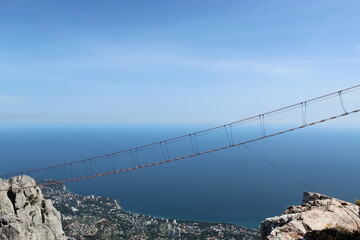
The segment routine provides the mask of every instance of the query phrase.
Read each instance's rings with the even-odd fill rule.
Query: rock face
[[[323,230],[329,228],[339,228],[353,232],[354,231],[359,231],[360,229],[359,206],[341,200],[316,193],[304,192],[303,201],[300,206],[290,206],[281,216],[270,218],[268,218],[261,223],[260,229],[262,238],[268,240],[285,240],[304,239],[305,233],[316,230]]]
[[[16,190],[0,191],[0,240],[50,240],[59,240],[66,239],[65,235],[62,229],[60,214],[53,206],[51,201],[43,199],[42,193],[39,187],[35,187],[21,190]],[[35,180],[27,176],[19,176],[6,180],[0,179],[0,189],[13,189],[21,187],[35,185]]]

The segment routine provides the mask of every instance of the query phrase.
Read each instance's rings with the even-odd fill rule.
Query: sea
[[[66,184],[67,189],[75,193],[89,195],[97,195],[116,199],[123,209],[130,212],[174,219],[232,223],[254,229],[266,218],[281,214],[287,206],[301,204],[303,191],[314,191],[352,202],[360,198],[360,128],[329,126],[313,126],[241,146],[151,167]],[[34,124],[4,123],[0,128],[0,153],[1,163],[0,174],[14,172],[84,159],[174,137],[210,127],[209,125],[193,124],[125,124],[103,123],[50,123],[42,122]],[[225,131],[198,139],[201,150],[213,147],[209,142],[221,139],[227,144],[228,136]],[[242,134],[243,139],[252,138],[252,134],[261,135],[259,127],[254,126],[246,129]],[[163,154],[159,152],[146,155],[154,161],[162,161]],[[188,154],[189,142],[175,149],[182,154]],[[99,166],[112,165],[107,162],[99,162]],[[56,173],[47,173],[50,178],[56,178]],[[232,131],[233,136],[240,133]]]

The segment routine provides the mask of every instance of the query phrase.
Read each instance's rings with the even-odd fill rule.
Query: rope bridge
[[[90,158],[60,164],[51,166],[10,173],[0,175],[0,178],[5,178],[13,176],[26,174],[29,175],[39,174],[44,178],[50,178],[49,174],[53,173],[54,179],[63,176],[63,179],[31,186],[25,186],[18,188],[14,188],[11,190],[18,190],[40,186],[50,185],[71,182],[100,177],[154,166],[204,155],[214,152],[231,148],[262,140],[286,133],[312,126],[332,120],[358,113],[360,109],[347,110],[344,101],[343,96],[360,89],[360,84],[352,87],[328,94],[302,102],[233,122],[215,127],[192,133],[124,150]],[[342,113],[334,115],[314,121],[309,121],[310,108],[315,105],[331,99],[335,100],[339,102],[338,106]],[[272,128],[267,129],[265,124],[273,117],[284,113],[291,112],[300,117],[299,124],[294,127],[273,131],[271,133]],[[247,124],[253,126],[256,121],[260,126],[260,136],[250,138],[245,140],[241,139],[241,127]],[[209,134],[214,134],[218,140],[215,144],[210,145],[200,141],[202,137],[209,137]],[[73,177],[75,166],[82,166],[86,171],[80,176]],[[183,151],[176,153],[177,148],[173,146],[180,143],[183,147],[187,145],[189,153],[184,155]],[[157,159],[163,158],[163,161],[153,161],[151,154],[146,154],[152,151],[157,153]],[[109,161],[110,168],[104,168],[106,159]],[[205,150],[201,148],[201,142],[205,146]],[[0,189],[0,191],[7,191],[10,189]],[[151,158],[146,161],[146,156]],[[116,166],[122,164],[121,168]],[[55,178],[56,170],[58,176]],[[76,172],[79,176],[82,173]],[[321,110],[316,110],[316,114]]]

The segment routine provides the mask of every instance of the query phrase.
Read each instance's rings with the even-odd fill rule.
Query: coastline
[[[230,223],[208,222],[193,220],[184,220],[165,217],[159,217],[146,214],[140,214],[122,209],[118,204],[118,200],[105,197],[91,195],[87,196],[74,193],[62,184],[54,185],[43,186],[42,189],[44,196],[52,200],[54,206],[61,212],[63,221],[63,227],[67,236],[77,239],[95,239],[102,238],[133,239],[205,239],[210,237],[213,239],[260,239],[259,231]]]
[[[122,209],[124,211],[136,214],[154,217],[155,218],[161,218],[174,220],[185,221],[195,221],[214,224],[218,223],[225,224],[231,224],[236,225],[240,227],[251,229],[257,231],[258,231],[260,224],[260,222],[252,221],[254,222],[242,222],[222,221],[215,221],[204,219],[193,219],[177,217],[165,215],[160,215],[139,211],[135,210],[137,209],[132,209],[127,207],[123,207],[122,203],[119,199],[115,198],[108,197],[108,198],[116,200]],[[75,190],[68,186],[66,186],[67,191],[71,192],[76,194],[76,190]]]

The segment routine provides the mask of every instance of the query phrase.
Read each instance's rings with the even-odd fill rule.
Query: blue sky
[[[360,1],[259,1],[206,0],[192,1],[159,0],[99,1],[92,0],[50,1],[1,1],[0,9],[0,121],[7,122],[55,121],[142,123],[205,123],[228,122],[359,84],[360,68]],[[357,96],[346,99],[347,104],[355,105],[360,102]],[[359,117],[342,124],[357,124]]]

